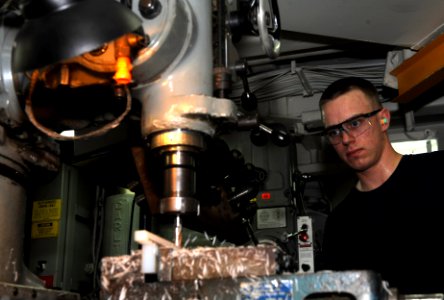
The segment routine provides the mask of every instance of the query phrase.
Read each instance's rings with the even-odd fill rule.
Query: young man
[[[391,288],[397,288],[400,294],[444,292],[444,202],[443,185],[444,151],[439,151],[426,154],[410,155],[402,155],[396,152],[392,146],[387,132],[390,124],[390,112],[380,104],[376,88],[367,80],[352,77],[338,80],[330,85],[321,96],[320,103],[326,137],[341,159],[356,172],[357,183],[329,216],[325,227],[323,249],[324,263],[322,268],[332,270],[372,270],[378,272]]]

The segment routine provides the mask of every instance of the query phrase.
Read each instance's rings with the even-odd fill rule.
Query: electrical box
[[[93,246],[94,209],[96,201],[96,186],[89,182],[79,168],[64,164],[56,177],[50,182],[35,189],[30,197],[31,222],[29,230],[28,268],[45,282],[45,286],[49,288],[80,292],[91,289],[93,281],[94,266],[92,254]]]

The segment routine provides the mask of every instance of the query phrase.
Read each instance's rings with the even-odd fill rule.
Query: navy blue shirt
[[[323,252],[323,268],[331,270],[372,270],[380,273],[383,279],[388,282],[390,287],[397,288],[400,294],[444,292],[444,150],[426,154],[404,155],[395,171],[383,185],[371,191],[361,192],[354,188],[328,217],[324,231]]]

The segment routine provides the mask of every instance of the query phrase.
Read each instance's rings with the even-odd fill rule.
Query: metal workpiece
[[[132,255],[127,255],[102,258],[101,270],[102,296],[106,299],[143,299],[144,296],[149,295],[156,299],[162,299],[163,295],[173,295],[170,299],[181,299],[183,293],[175,294],[184,288],[184,296],[194,288],[195,283],[198,287],[207,279],[216,279],[250,277],[255,278],[259,276],[272,275],[276,273],[275,247],[263,245],[259,247],[205,247],[189,248],[159,247],[158,266],[156,281],[146,285],[141,269],[143,256],[142,251],[134,251]],[[178,286],[182,286],[178,291],[174,291]]]
[[[263,276],[275,275],[277,270],[276,253],[277,249],[273,246],[269,245],[262,245],[255,247],[251,246],[237,247],[204,247],[173,249],[174,248],[164,248],[160,250],[158,280],[162,282],[174,282],[186,280],[193,280],[197,279],[202,280],[212,279],[235,278],[249,277],[253,278]]]
[[[155,299],[213,299],[217,300],[248,299],[288,299],[301,300],[309,296],[314,297],[318,296],[323,299],[329,296],[347,295],[357,300],[383,300],[396,299],[379,275],[370,271],[352,271],[334,272],[326,271],[314,273],[298,274],[268,275],[264,272],[273,272],[272,255],[266,248],[252,248],[237,249],[233,247],[231,251],[239,251],[238,255],[223,253],[230,248],[196,249],[171,249],[163,248],[162,259],[156,282],[145,282],[144,275],[140,272],[141,254],[136,252],[132,255],[116,257],[105,257],[102,261],[102,281],[101,298],[106,300],[123,299],[143,299],[147,297]],[[189,253],[180,261],[172,253],[180,254]],[[193,254],[199,254],[199,251],[204,251],[206,255],[196,256],[201,258],[197,260]],[[261,254],[263,261],[255,260],[260,257],[251,253]],[[228,259],[226,264],[215,261]]]

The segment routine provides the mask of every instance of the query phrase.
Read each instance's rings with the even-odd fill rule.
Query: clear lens
[[[351,119],[345,121],[339,124],[326,128],[325,133],[328,138],[330,143],[333,145],[339,144],[341,142],[342,138],[341,132],[345,131],[348,134],[354,137],[356,137],[362,134],[372,126],[372,124],[369,119],[371,117],[375,115],[383,109],[381,108],[373,111],[369,113],[359,115]]]
[[[342,129],[336,128],[337,129],[332,129],[327,131],[326,134],[330,141],[330,142],[336,139],[340,139],[340,136]]]
[[[356,138],[357,137],[362,134],[366,131],[371,127],[371,122],[367,119],[369,118],[360,116],[356,118],[343,123],[338,127],[327,131],[326,134],[331,144],[334,145],[338,144],[342,141],[342,137],[341,132],[345,131],[348,134]]]

